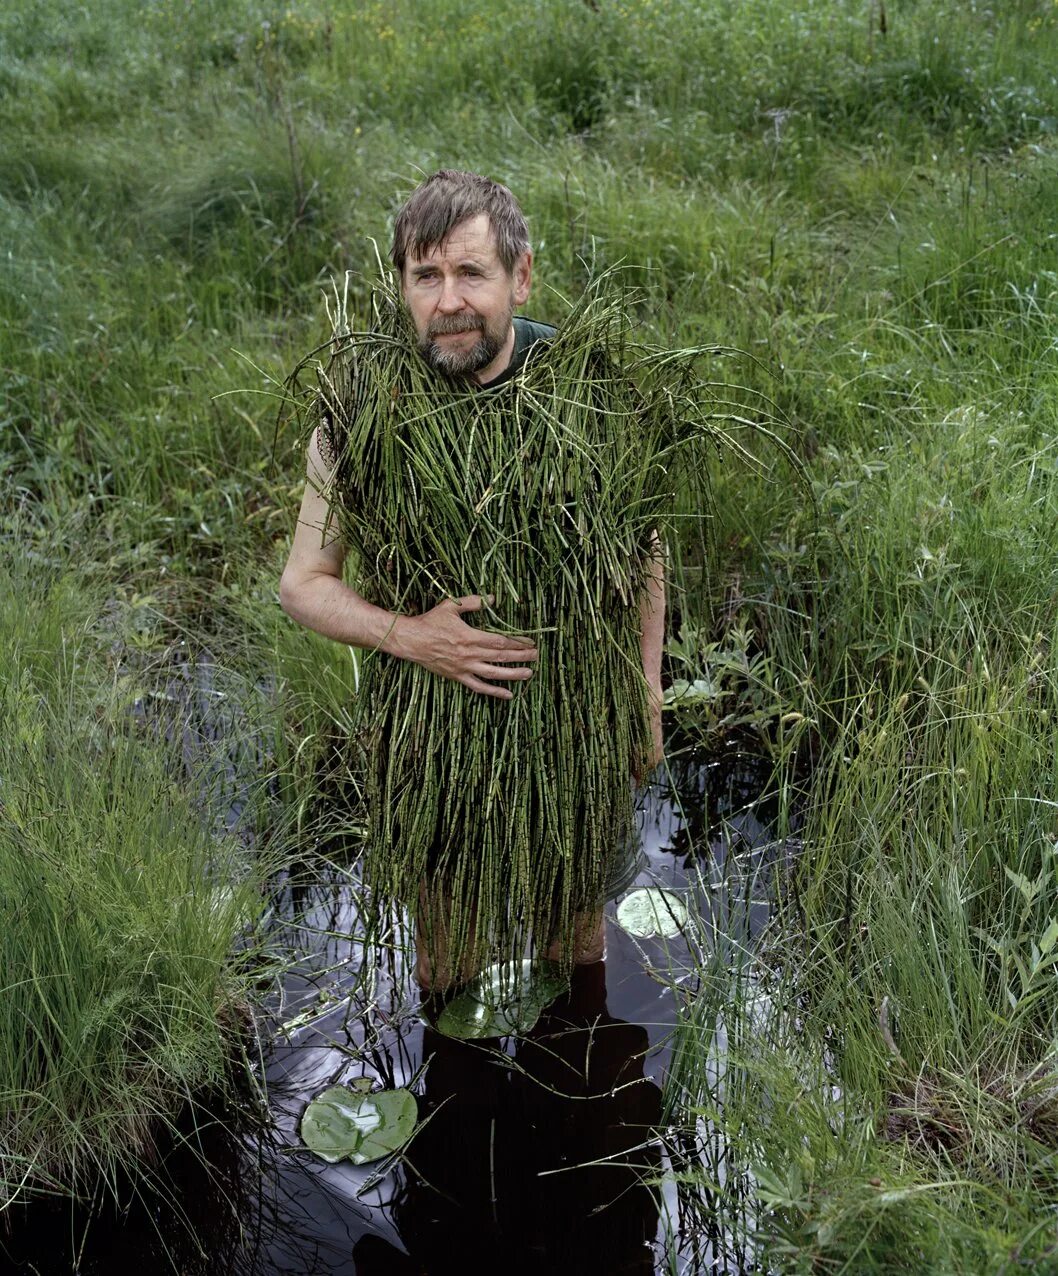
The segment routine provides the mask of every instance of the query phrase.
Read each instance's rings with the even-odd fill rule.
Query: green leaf
[[[674,679],[671,684],[663,693],[663,705],[670,708],[681,705],[704,701],[710,702],[719,699],[723,694],[722,689],[709,678],[698,678],[693,680],[681,679]]]
[[[764,1166],[753,1166],[752,1173],[757,1189],[757,1194],[765,1205],[775,1208],[794,1205],[794,1199],[790,1191],[789,1185],[774,1172]]]
[[[1039,888],[1038,883],[1032,883],[1022,874],[1004,865],[1004,871],[1009,880],[1013,883],[1026,902],[1031,902]]]
[[[617,910],[617,922],[628,934],[643,938],[657,937],[671,938],[680,933],[687,925],[688,917],[687,907],[680,895],[663,889],[650,887],[636,890],[623,900]]]
[[[466,988],[445,1007],[438,1019],[437,1029],[445,1035],[461,1039],[485,1039],[527,1032],[533,1027],[548,1004],[566,990],[567,982],[556,963],[547,962],[526,962],[504,963],[489,967],[468,984]]]
[[[1055,942],[1058,941],[1058,919],[1052,918],[1039,941],[1039,948],[1041,955],[1046,956],[1054,946]]]
[[[320,1093],[306,1108],[301,1120],[301,1137],[306,1146],[325,1162],[332,1163],[347,1159],[358,1165],[381,1159],[403,1146],[414,1131],[417,1115],[416,1099],[408,1090],[400,1089],[365,1093],[362,1087],[365,1079],[361,1078],[357,1089],[341,1086],[334,1086]]]

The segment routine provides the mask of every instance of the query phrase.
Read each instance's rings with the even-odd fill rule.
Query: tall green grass
[[[717,1192],[715,1172],[701,1175],[694,1205],[717,1209],[732,1246],[741,1241],[786,1271],[812,1270],[818,1264],[859,1271],[1001,1271],[1051,1260],[1050,1205],[1055,1189],[1056,1086],[1054,732],[1055,673],[1048,636],[1005,631],[970,653],[924,661],[915,691],[898,697],[864,688],[815,788],[803,831],[804,859],[760,953],[700,959],[701,989],[680,1027],[670,1099],[713,1121],[713,1159],[723,1165],[725,1190]],[[971,615],[979,636],[983,617]]]
[[[0,938],[3,995],[0,999],[0,1200],[4,1206],[38,1192],[95,1195],[102,1184],[116,1192],[137,1164],[149,1165],[187,1101],[207,1090],[223,1092],[253,1039],[246,1035],[253,965],[248,947],[238,965],[231,960],[262,908],[262,883],[270,857],[215,829],[224,799],[210,780],[203,750],[189,772],[184,760],[187,705],[176,706],[127,644],[138,628],[114,598],[106,607],[99,581],[78,557],[60,549],[45,560],[27,536],[24,560],[6,544],[0,566],[0,890],[4,917]],[[150,702],[151,690],[171,713],[147,716],[135,706]]]
[[[871,434],[837,422],[812,459],[815,509],[785,502],[786,516],[746,559],[734,610],[757,634],[797,736],[768,735],[784,765],[800,750],[818,761],[803,803],[802,852],[759,953],[700,959],[701,992],[683,1022],[670,1097],[714,1121],[713,1148],[729,1188],[718,1192],[715,1172],[700,1175],[694,1204],[730,1220],[730,1239],[786,1271],[1003,1271],[1051,1261],[1056,1087],[1055,731],[1056,432],[1046,390],[1052,379],[1045,315],[1026,323],[1011,285],[1018,258],[1010,255],[978,275],[959,306],[948,300],[951,278],[927,279],[909,294],[917,302],[930,295],[933,320],[882,328],[878,344],[895,339],[935,359],[936,379],[911,387],[888,367],[877,382],[901,393],[896,407],[878,407]],[[947,241],[948,261],[966,250]]]

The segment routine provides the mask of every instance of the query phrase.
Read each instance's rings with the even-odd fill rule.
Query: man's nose
[[[440,294],[437,303],[437,310],[444,314],[456,314],[464,308],[465,303],[458,279],[454,278],[448,278],[443,280]]]

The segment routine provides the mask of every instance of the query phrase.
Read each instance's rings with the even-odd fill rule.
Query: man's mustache
[[[431,337],[438,335],[449,335],[476,330],[484,332],[484,322],[481,317],[469,314],[463,315],[458,314],[439,317],[429,323],[426,336]]]

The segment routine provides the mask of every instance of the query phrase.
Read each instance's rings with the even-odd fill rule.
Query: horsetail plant
[[[534,346],[519,373],[490,389],[431,370],[419,352],[413,325],[392,282],[383,278],[373,287],[370,331],[351,329],[344,295],[335,298],[332,340],[299,366],[289,383],[303,426],[322,429],[336,465],[327,485],[330,535],[339,535],[358,564],[357,590],[372,603],[397,613],[422,613],[448,597],[484,595],[483,622],[492,629],[532,639],[541,654],[533,677],[507,701],[475,694],[416,665],[375,653],[363,659],[355,741],[367,782],[370,827],[364,881],[380,908],[405,903],[439,964],[451,971],[473,971],[490,959],[517,962],[527,942],[560,941],[568,954],[577,913],[596,907],[635,838],[631,776],[649,743],[647,686],[641,662],[639,605],[659,542],[672,541],[677,481],[706,482],[701,444],[728,444],[734,423],[748,424],[727,399],[728,388],[701,381],[694,366],[717,348],[673,352],[633,346],[627,307],[608,275],[585,290],[552,340]],[[315,369],[315,384],[300,381],[309,366]]]

